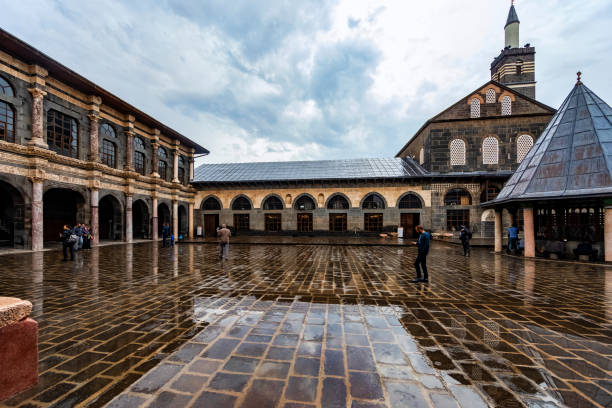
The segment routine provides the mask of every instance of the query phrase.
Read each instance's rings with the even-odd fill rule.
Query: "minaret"
[[[505,47],[491,65],[491,79],[516,90],[518,92],[535,99],[535,48],[527,44],[521,48],[519,44],[519,30],[520,22],[514,4],[514,0],[512,1],[505,27]]]

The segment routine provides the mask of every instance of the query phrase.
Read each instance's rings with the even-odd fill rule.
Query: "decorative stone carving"
[[[44,97],[47,93],[43,90],[38,88],[29,88],[28,90],[32,95],[33,100],[32,109],[32,137],[28,144],[34,146],[46,149],[48,148],[48,144],[44,141],[43,124],[43,101]]]

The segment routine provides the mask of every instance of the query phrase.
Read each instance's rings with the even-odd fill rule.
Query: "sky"
[[[504,46],[504,27],[511,0],[442,0],[428,1],[400,0],[229,0],[103,0],[0,0],[0,26],[78,73],[207,148],[211,155],[197,159],[196,164],[208,163],[393,157],[426,120],[490,80],[490,64]],[[612,65],[612,0],[516,0],[516,6],[521,25],[521,44],[530,43],[536,47],[537,100],[557,108],[574,85],[578,69],[583,72],[583,83],[612,105],[612,82],[608,76]]]

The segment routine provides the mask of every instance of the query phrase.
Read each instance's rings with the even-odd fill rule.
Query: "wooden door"
[[[401,213],[401,225],[404,230],[404,238],[415,238],[416,234],[415,227],[419,225],[420,219],[420,214],[406,213]]]
[[[216,237],[216,229],[219,225],[219,215],[217,214],[205,214],[204,217],[204,236],[207,237]]]
[[[300,232],[312,232],[313,230],[313,214],[311,213],[299,213],[297,216],[297,231]]]

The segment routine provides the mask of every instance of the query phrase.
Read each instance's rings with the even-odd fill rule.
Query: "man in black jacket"
[[[429,233],[425,231],[423,227],[420,225],[414,228],[419,235],[418,241],[416,243],[418,247],[418,252],[417,257],[414,264],[416,271],[416,278],[410,282],[415,283],[420,283],[418,282],[428,283],[428,272],[426,264],[426,258],[428,254],[430,245],[430,240],[431,238]],[[423,270],[423,278],[421,278],[421,266]]]
[[[71,237],[73,234],[73,232],[68,225],[64,225],[63,230],[61,234],[62,247],[63,251],[63,261],[67,261],[67,249],[70,248],[71,261],[74,261],[74,244],[76,243]]]

